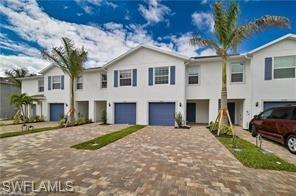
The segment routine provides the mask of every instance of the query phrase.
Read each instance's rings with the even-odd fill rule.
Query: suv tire
[[[296,135],[292,134],[293,135],[289,135],[286,140],[286,144],[288,149],[291,153],[296,154]]]

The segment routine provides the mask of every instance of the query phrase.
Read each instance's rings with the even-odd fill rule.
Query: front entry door
[[[194,103],[187,103],[187,105],[186,118],[187,122],[196,122],[196,104]]]
[[[234,125],[235,123],[235,103],[233,102],[229,103],[228,104],[228,109],[231,120]]]

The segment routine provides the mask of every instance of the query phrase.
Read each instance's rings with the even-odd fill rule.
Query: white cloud
[[[40,51],[36,49],[29,46],[29,45],[21,43],[17,43],[13,41],[9,40],[9,38],[5,35],[1,33],[0,34],[0,47],[4,49],[16,52],[21,53],[28,56],[36,56],[40,54]]]
[[[191,57],[197,55],[195,49],[196,51],[197,47],[195,47],[189,44],[190,38],[192,37],[191,33],[187,33],[178,37],[176,36],[171,36],[170,38],[175,45],[176,50],[180,53]]]
[[[75,2],[86,12],[84,13],[90,14],[88,15],[94,14],[94,11],[95,7],[93,6],[102,6],[100,5],[104,4],[113,8],[117,8],[117,5],[114,3],[107,0],[75,0]]]
[[[192,21],[194,25],[198,27],[199,30],[207,30],[211,32],[215,31],[214,30],[214,24],[213,15],[209,13],[203,12],[194,12],[192,15]]]
[[[162,43],[161,40],[155,41],[148,33],[144,25],[132,24],[126,26],[116,23],[107,23],[101,26],[77,24],[58,20],[51,17],[41,10],[35,1],[29,2],[15,2],[4,3],[0,5],[0,12],[7,16],[9,23],[5,25],[1,24],[1,28],[6,28],[16,33],[24,40],[37,43],[42,48],[49,50],[53,47],[61,45],[61,37],[67,37],[73,40],[77,47],[84,46],[88,53],[88,60],[86,63],[86,67],[100,66],[141,43],[144,43],[160,47],[164,49],[175,50],[190,56],[195,56],[194,48],[189,45],[189,38],[190,34],[186,34],[182,36],[170,36],[168,43]],[[9,56],[1,55],[1,68],[0,72],[3,72],[4,67],[6,68],[11,65],[18,66],[27,66],[34,72],[43,68],[50,63],[41,59],[40,53],[37,49],[33,48],[26,44],[9,40],[5,35],[0,35],[0,41],[1,47],[18,52],[23,55],[11,55]]]
[[[202,50],[199,54],[199,56],[206,56],[217,55],[215,50],[210,48],[209,48]]]
[[[10,55],[4,56],[6,55],[0,55],[0,76],[4,76],[4,71],[13,68],[26,68],[29,72],[30,73],[35,73],[39,72],[41,67],[44,67],[49,64],[48,62],[40,58],[26,56],[16,55]]]
[[[207,4],[209,0],[202,0],[201,3],[202,4]]]
[[[171,9],[168,7],[160,3],[160,0],[148,0],[147,5],[140,4],[138,9],[141,14],[146,20],[148,23],[149,24],[156,23],[164,21],[168,21],[167,22],[169,21],[165,19],[166,16],[171,14]]]

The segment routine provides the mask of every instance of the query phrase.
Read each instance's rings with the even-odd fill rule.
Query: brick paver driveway
[[[21,179],[32,180],[36,182],[43,180],[72,180],[75,185],[75,194],[100,195],[202,195],[240,194],[245,195],[296,195],[296,173],[250,169],[243,166],[203,127],[194,127],[189,130],[181,130],[168,127],[147,127],[118,141],[96,151],[85,151],[72,149],[68,146],[118,128],[123,126],[100,126],[93,124],[63,130],[46,132],[30,135],[0,140],[1,150],[1,180]]]

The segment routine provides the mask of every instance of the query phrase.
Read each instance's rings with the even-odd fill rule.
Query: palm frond
[[[260,32],[266,29],[276,27],[290,27],[290,22],[288,18],[279,16],[264,16],[254,21],[241,26],[236,28],[233,32],[230,38],[230,44],[233,49],[235,49],[240,42],[245,39],[252,35],[253,33]]]
[[[24,68],[13,68],[10,70],[5,70],[5,75],[14,83],[18,86],[21,87],[21,81],[20,81],[16,78],[21,78],[26,76],[28,74],[28,70]]]
[[[239,13],[239,6],[236,2],[232,1],[231,0],[229,7],[227,11],[227,22],[226,20],[227,26],[227,30],[226,28],[227,32],[228,38],[229,39],[231,34],[236,27],[238,17]]]
[[[217,37],[220,42],[221,45],[225,45],[225,40],[227,40],[227,22],[226,15],[225,15],[223,3],[220,1],[219,1],[214,4],[213,12],[214,22],[215,22],[214,26],[215,32]]]
[[[207,39],[206,39],[199,37],[195,36],[190,39],[190,44],[194,46],[207,47],[217,50],[218,50],[219,47],[218,46],[214,41]]]

